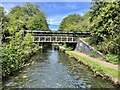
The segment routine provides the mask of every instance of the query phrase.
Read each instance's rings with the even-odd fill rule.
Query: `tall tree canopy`
[[[64,18],[60,24],[59,30],[69,31],[73,30],[71,31],[75,31],[75,27],[77,23],[83,20],[81,16],[77,14],[71,14],[73,15],[68,15],[68,16]]]
[[[69,15],[63,19],[61,23],[60,22],[60,26],[59,30],[69,31],[73,30],[71,31],[88,31],[89,23],[89,12],[87,13],[83,16],[81,16],[78,14],[73,14]]]
[[[93,34],[92,35],[89,41],[91,45],[96,47],[97,49],[105,54],[109,54],[107,53],[118,55],[120,59],[120,12],[120,1],[110,2],[103,2],[103,0],[102,0],[98,2],[95,0],[92,2],[92,6],[91,6],[89,11],[83,16],[78,15],[74,14],[73,15],[69,15],[63,19],[60,25],[60,26],[59,30],[70,31],[68,30],[79,31],[89,31]]]
[[[76,24],[76,28],[77,30],[75,31],[80,31],[78,30],[83,31],[89,31],[90,23],[89,18],[90,20],[90,13],[88,12],[86,13],[84,13],[86,14],[82,16],[82,21],[81,21]]]
[[[3,35],[2,40],[2,47],[0,47],[0,53],[2,53],[2,75],[5,76],[9,74],[19,68],[23,66],[26,62],[28,58],[39,49],[39,46],[36,44],[32,42],[33,38],[33,36],[29,33],[25,34],[23,38],[23,35],[24,31],[22,31],[26,29],[33,30],[49,30],[48,26],[44,12],[42,12],[39,10],[39,6],[31,4],[32,3],[26,3],[25,5],[20,7],[21,6],[15,6],[15,7],[11,9],[11,11],[7,14],[4,13],[4,8],[2,7],[0,7],[0,20],[3,22],[0,22],[0,24],[2,27],[2,31]]]
[[[0,18],[2,18],[4,16],[5,12],[4,13],[4,8],[0,6]]]
[[[11,9],[11,10],[6,16],[8,19],[7,23],[6,21],[5,34],[6,32],[10,34],[11,35],[15,33],[13,32],[19,31],[17,30],[22,29],[35,30],[33,29],[38,30],[49,30],[49,29],[46,19],[44,12],[43,12],[39,10],[39,6],[38,5],[34,5],[30,3],[26,3],[26,4],[20,7],[21,6],[16,6]]]
[[[91,20],[90,18],[91,23],[90,30],[92,33],[92,42],[90,43],[97,45],[98,45],[100,50],[106,53],[111,53],[118,54],[119,56],[120,52],[120,12],[119,14],[120,10],[120,1],[115,1],[117,2],[95,2],[91,3],[93,4],[91,8]]]

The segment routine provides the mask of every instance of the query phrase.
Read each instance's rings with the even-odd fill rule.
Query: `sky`
[[[30,3],[36,4],[40,6],[40,10],[44,12],[47,18],[47,21],[49,25],[49,28],[52,30],[57,30],[59,27],[60,23],[63,19],[64,18],[69,15],[72,14],[80,14],[82,16],[88,11],[91,5],[90,2],[32,2]],[[17,5],[22,6],[26,3],[24,2],[2,2],[1,1],[0,6],[3,6],[5,9],[8,14],[10,10],[10,9],[16,6]]]

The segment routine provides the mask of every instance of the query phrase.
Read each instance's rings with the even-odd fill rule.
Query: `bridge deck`
[[[90,33],[88,32],[78,32],[68,31],[70,32],[64,31],[49,31],[35,30],[25,30],[25,33],[32,33],[32,34],[34,37],[33,42],[65,42],[74,43],[78,42],[76,41],[78,37],[79,35],[84,36],[90,36]],[[77,37],[75,37],[76,35]]]
[[[26,33],[31,33],[44,34],[67,34],[80,35],[90,35],[90,32],[79,32],[67,31],[69,32],[65,31],[48,31],[36,30],[25,30]]]

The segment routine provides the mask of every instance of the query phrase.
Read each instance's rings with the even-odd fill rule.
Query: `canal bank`
[[[32,63],[29,65],[25,67],[21,70],[13,74],[13,75],[3,79],[3,83],[2,84],[5,90],[7,89],[20,88],[78,88],[82,89],[86,88],[90,89],[91,88],[115,88],[115,86],[108,82],[103,80],[99,77],[94,77],[94,76],[91,71],[86,68],[86,66],[82,65],[72,58],[68,57],[68,55],[62,52],[60,52],[57,50],[52,49],[52,47],[50,48],[44,48],[39,50],[31,59]]]
[[[99,76],[103,78],[103,79],[108,81],[109,82],[114,83],[112,84],[118,87],[120,87],[119,77],[120,73],[119,69],[118,71],[118,66],[112,64],[107,62],[103,61],[97,59],[98,61],[99,62],[95,61],[96,59],[84,54],[77,51],[72,51],[68,48],[66,48],[62,46],[60,46],[60,50],[64,52],[72,58],[75,58],[73,59],[77,60],[77,62],[82,64],[88,67],[88,69],[92,71],[94,76]],[[95,60],[92,60],[93,59]],[[101,62],[103,63],[100,63]]]

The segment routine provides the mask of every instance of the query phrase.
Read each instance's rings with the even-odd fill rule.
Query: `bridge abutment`
[[[84,53],[93,57],[100,58],[104,58],[105,60],[105,56],[103,54],[96,50],[84,41],[82,39],[78,38],[77,40],[77,44],[75,50],[76,50],[80,52]]]

